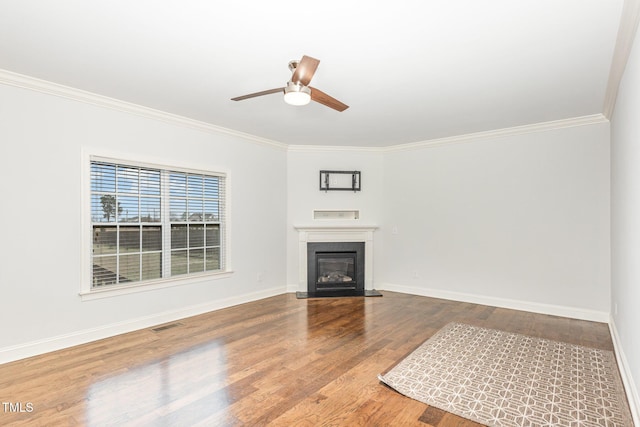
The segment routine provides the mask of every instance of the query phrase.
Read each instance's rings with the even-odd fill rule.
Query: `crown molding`
[[[379,153],[412,150],[451,144],[470,142],[484,139],[513,136],[539,132],[556,130],[580,126],[608,123],[608,119],[602,114],[590,115],[567,119],[552,121],[488,131],[479,132],[449,137],[381,147],[363,147],[343,146],[289,145],[288,152],[362,152]]]
[[[283,150],[287,150],[287,145],[280,142],[237,131],[178,115],[169,113],[97,94],[24,75],[0,69],[0,84],[3,84],[35,91],[42,93],[114,110],[136,115],[209,133],[231,135],[254,143],[263,144]]]
[[[609,122],[607,116],[602,114],[598,114],[567,119],[468,134],[382,147],[336,146],[300,145],[291,145],[222,127],[196,120],[85,91],[0,69],[0,84],[18,87],[97,106],[136,115],[209,133],[230,135],[251,142],[269,146],[291,152],[345,152],[380,153],[409,150],[465,142],[470,142],[475,140],[509,136]]]
[[[303,145],[288,145],[288,152],[312,152],[316,153],[325,152],[329,152],[333,153],[338,152],[346,152],[377,153],[385,151],[386,147],[370,147],[348,146],[337,146]]]
[[[580,126],[608,123],[608,119],[603,114],[596,114],[592,115],[584,116],[567,119],[551,121],[494,130],[480,132],[417,142],[384,147],[383,152],[403,151],[445,145],[475,141],[485,139],[513,136],[568,128]]]
[[[606,118],[610,119],[614,111],[620,83],[623,77],[627,62],[630,55],[637,30],[640,20],[640,0],[625,0],[624,3],[620,23],[610,70],[603,108],[603,114]]]

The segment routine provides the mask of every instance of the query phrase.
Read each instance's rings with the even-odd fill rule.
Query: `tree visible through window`
[[[224,231],[224,176],[157,169],[92,160],[91,167],[92,276],[92,288],[224,270],[224,259],[223,235]]]

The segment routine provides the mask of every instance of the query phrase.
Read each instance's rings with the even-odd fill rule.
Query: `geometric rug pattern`
[[[449,323],[386,373],[378,376],[381,381],[402,394],[429,405],[489,426],[633,426],[632,420],[614,354],[610,351],[591,348],[513,333],[458,323]]]

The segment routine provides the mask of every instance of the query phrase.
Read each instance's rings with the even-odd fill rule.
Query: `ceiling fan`
[[[348,108],[347,105],[319,90],[313,87],[308,86],[318,66],[320,61],[314,58],[304,55],[300,61],[294,60],[289,63],[289,68],[292,72],[292,76],[285,87],[277,88],[254,93],[233,98],[230,100],[237,101],[246,99],[280,92],[284,92],[284,99],[288,104],[295,105],[306,105],[312,100],[331,108],[341,112]]]

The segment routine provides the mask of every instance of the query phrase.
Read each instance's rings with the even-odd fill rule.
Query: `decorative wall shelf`
[[[361,171],[342,171],[320,170],[320,183],[319,187],[321,191],[361,191]]]

